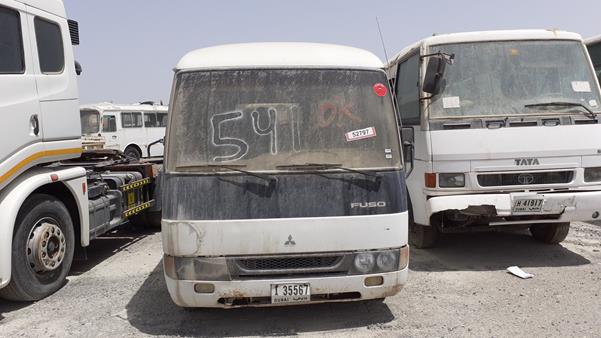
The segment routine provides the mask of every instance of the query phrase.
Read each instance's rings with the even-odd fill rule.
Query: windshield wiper
[[[582,103],[565,101],[556,101],[558,102],[539,103],[531,104],[527,104],[523,107],[529,108],[538,107],[549,107],[553,106],[560,107],[578,107],[582,108],[586,111],[585,112],[579,111],[581,113],[585,115],[591,119],[596,119],[596,113],[594,112],[589,108],[583,104]]]
[[[275,180],[274,178],[264,175],[251,172],[246,170],[240,169],[246,167],[246,165],[225,165],[207,164],[202,165],[188,165],[180,166],[176,167],[176,170],[181,169],[224,169],[228,170],[242,173],[251,176],[255,177],[271,182]]]
[[[343,167],[342,164],[328,163],[306,163],[304,164],[278,165],[275,167],[278,169],[295,169],[299,170],[308,169],[339,169],[347,172],[358,173],[370,177],[379,178],[380,175],[360,170]]]

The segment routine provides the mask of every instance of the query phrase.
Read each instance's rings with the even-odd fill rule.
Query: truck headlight
[[[462,173],[442,173],[440,174],[439,175],[439,187],[444,188],[455,188],[464,187],[465,185],[465,175]]]
[[[585,168],[584,173],[584,181],[587,182],[601,182],[601,167],[592,167],[590,168]]]
[[[358,253],[355,257],[354,262],[354,266],[357,271],[361,273],[365,274],[369,272],[374,268],[375,264],[375,258],[373,253],[367,252],[363,252],[365,253]]]

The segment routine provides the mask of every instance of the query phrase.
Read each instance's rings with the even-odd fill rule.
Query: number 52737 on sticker
[[[345,137],[347,142],[359,140],[369,138],[376,137],[376,131],[375,127],[367,127],[369,128],[359,129],[360,130],[351,131],[345,134]]]

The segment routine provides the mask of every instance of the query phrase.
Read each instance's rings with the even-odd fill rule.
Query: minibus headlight
[[[356,254],[354,261],[354,265],[356,270],[361,273],[365,274],[373,270],[373,269],[375,265],[375,259],[376,261],[374,254],[369,252],[362,252],[364,253],[360,253]]]
[[[465,175],[462,173],[442,173],[440,174],[439,175],[439,187],[444,188],[453,188],[464,187],[465,185]]]
[[[601,167],[592,167],[590,168],[585,168],[584,173],[584,181],[587,182],[601,182]]]
[[[385,272],[387,272],[395,270],[398,268],[397,255],[394,253],[390,251],[386,251],[378,254],[376,261],[379,270]]]
[[[178,280],[205,281],[229,281],[231,279],[225,258],[221,257],[210,258],[198,257],[177,257],[165,256],[164,260],[165,264],[165,272],[170,278]]]

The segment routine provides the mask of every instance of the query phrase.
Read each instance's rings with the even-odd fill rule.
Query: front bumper
[[[166,283],[171,297],[178,306],[187,307],[209,307],[226,308],[246,306],[273,306],[270,302],[271,290],[271,285],[277,283],[310,283],[312,297],[311,301],[303,304],[375,299],[383,298],[396,295],[406,283],[408,274],[408,266],[404,270],[368,275],[362,275],[327,277],[321,277],[282,279],[272,279],[225,281],[209,281],[205,282],[199,281],[177,280],[171,278],[165,274]],[[214,291],[208,295],[195,292],[194,285],[198,283],[209,283],[214,285]],[[383,276],[383,285],[366,287],[364,279],[371,276]]]
[[[574,192],[550,193],[538,193],[534,192],[518,193],[490,194],[457,195],[447,196],[439,196],[428,199],[426,203],[426,210],[428,218],[432,215],[444,211],[451,210],[464,211],[471,207],[488,206],[493,206],[496,210],[496,216],[501,218],[515,216],[519,216],[524,220],[519,220],[503,222],[496,222],[500,224],[505,223],[509,224],[516,223],[533,223],[537,222],[535,219],[540,216],[557,216],[555,217],[548,217],[539,222],[554,222],[589,221],[599,219],[599,213],[601,213],[601,191],[576,191]],[[513,201],[517,198],[526,198],[530,197],[544,198],[542,212],[522,213],[516,213],[512,212]],[[531,216],[531,220],[526,219]]]

